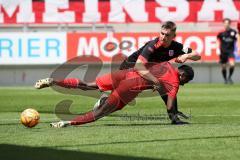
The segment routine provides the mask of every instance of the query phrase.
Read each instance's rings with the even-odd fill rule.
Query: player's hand
[[[184,54],[179,56],[175,59],[176,64],[177,63],[182,63],[186,62],[186,61],[188,58],[188,54]]]
[[[153,81],[153,92],[160,89],[161,85],[161,84],[157,78],[156,77]]]
[[[154,92],[160,89],[160,85],[153,85],[153,90],[152,88],[153,92]]]

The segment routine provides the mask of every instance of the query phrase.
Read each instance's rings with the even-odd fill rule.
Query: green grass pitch
[[[166,112],[165,107],[159,97],[138,98],[135,106],[127,106],[122,110],[102,119],[96,122],[77,127],[71,127],[59,129],[49,128],[49,122],[60,120],[54,113],[55,107],[62,100],[70,100],[73,102],[70,109],[73,114],[82,113],[91,109],[97,99],[87,96],[73,95],[58,93],[50,89],[36,90],[30,87],[20,87],[0,88],[0,160],[15,159],[32,159],[36,160],[50,159],[54,160],[69,159],[75,159],[114,160],[118,159],[125,160],[139,159],[142,160],[161,159],[165,160],[178,159],[190,160],[215,159],[239,159],[240,155],[240,85],[206,84],[191,84],[181,87],[178,98],[180,110],[191,115],[190,125],[177,126],[169,125],[169,122],[164,115]],[[31,129],[25,127],[19,123],[19,117],[21,112],[28,107],[32,107],[36,109],[40,112],[41,122],[35,127]]]

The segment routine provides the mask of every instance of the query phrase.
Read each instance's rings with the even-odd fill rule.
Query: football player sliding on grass
[[[168,114],[172,124],[183,124],[188,123],[182,121],[178,118],[176,110],[173,109],[174,99],[176,98],[179,87],[179,85],[183,85],[193,79],[194,75],[194,71],[190,66],[184,65],[177,68],[173,67],[169,62],[161,62],[163,63],[145,64],[149,72],[145,74],[150,74],[155,77],[158,82],[157,84],[144,78],[134,69],[121,70],[101,76],[96,78],[95,82],[89,83],[85,83],[78,79],[74,78],[70,78],[62,80],[55,80],[51,78],[42,79],[36,82],[35,88],[40,89],[54,85],[55,85],[67,88],[76,88],[84,90],[90,90],[111,91],[111,94],[99,105],[101,106],[94,109],[69,121],[62,121],[49,124],[55,128],[60,128],[72,125],[80,125],[88,123],[93,122],[116,111],[121,109],[125,106],[131,101],[135,98],[144,90],[151,89],[156,90],[163,95],[167,95],[168,97],[166,105]]]
[[[158,81],[154,77],[149,74],[145,74],[148,72],[145,66],[146,63],[156,63],[169,61],[175,59],[175,62],[179,63],[183,63],[189,60],[193,61],[197,61],[201,59],[201,56],[195,51],[190,48],[186,47],[184,47],[182,43],[180,43],[175,40],[177,27],[175,23],[171,21],[165,21],[160,28],[159,36],[154,39],[149,41],[143,46],[134,52],[125,59],[121,64],[118,70],[122,70],[131,68],[135,68],[142,77],[151,81],[157,85]],[[188,116],[187,116],[178,110],[177,96],[174,101],[173,107],[175,111],[180,116],[184,118],[188,118]],[[99,103],[109,95],[103,94],[98,101],[94,107],[97,108]],[[168,97],[167,95],[163,95],[159,92],[161,99],[165,102],[163,103],[167,104]]]

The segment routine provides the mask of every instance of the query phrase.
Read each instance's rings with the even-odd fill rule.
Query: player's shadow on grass
[[[6,144],[0,144],[0,152],[1,150],[0,159],[3,160],[17,160],[15,159],[22,160],[45,160],[49,159],[54,160],[71,160],[75,159],[90,160],[156,160],[153,158],[135,157],[131,156],[115,155],[99,153],[95,153],[79,151],[75,151],[65,150],[55,149],[44,147],[35,147],[21,146]]]
[[[131,141],[120,141],[112,142],[100,143],[84,144],[77,145],[71,146],[57,146],[60,147],[74,147],[79,146],[83,147],[90,146],[96,146],[103,145],[103,146],[107,145],[111,145],[128,144],[132,144],[136,143],[134,144],[141,143],[148,143],[165,142],[169,142],[174,141],[172,142],[181,141],[190,141],[199,140],[222,139],[226,139],[239,138],[240,136],[240,135],[231,135],[227,136],[220,136],[204,137],[196,137],[184,138],[168,139],[157,139],[147,140]]]
[[[144,121],[134,121],[136,122],[132,121],[134,122],[125,123],[111,124],[113,123],[109,124],[111,123],[107,124],[101,124],[104,126],[115,126],[126,127],[133,126],[131,127],[136,126],[174,126],[172,127],[176,126],[175,127],[179,126],[200,125],[210,125],[208,124],[214,125],[223,124],[221,123],[209,123],[211,122],[207,123],[208,122],[204,123],[194,123],[187,121],[185,122],[189,122],[189,124],[175,125],[173,125],[169,122],[154,121],[150,122],[152,121],[149,121],[145,123]]]
[[[136,123],[138,122],[134,123],[122,124],[102,124],[105,126],[115,126],[124,127],[128,127],[131,126],[129,127],[140,126],[159,126],[172,125],[169,123],[156,122],[146,123]]]

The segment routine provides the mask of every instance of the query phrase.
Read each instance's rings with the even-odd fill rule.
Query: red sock
[[[95,121],[95,117],[93,113],[93,111],[89,111],[91,112],[87,112],[86,114],[78,116],[72,120],[71,121],[71,125],[79,125],[92,122]]]
[[[57,81],[56,84],[62,87],[71,88],[78,88],[79,83],[81,83],[81,80],[80,80],[76,78],[67,78],[69,79],[60,80],[62,81]]]

